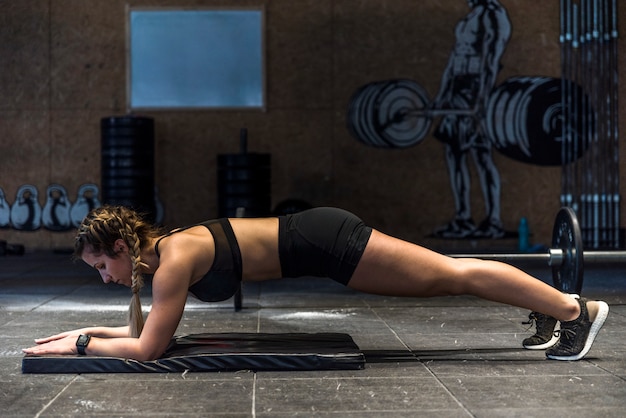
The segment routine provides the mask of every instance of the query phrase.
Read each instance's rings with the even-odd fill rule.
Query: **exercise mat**
[[[173,337],[166,351],[161,358],[151,361],[138,361],[126,358],[73,355],[26,355],[22,360],[22,373],[144,373],[237,371],[241,370],[264,371],[333,370],[352,370],[364,368],[365,359],[363,354],[350,335],[339,333],[291,333],[281,334],[259,333],[218,333],[214,334],[196,334]]]

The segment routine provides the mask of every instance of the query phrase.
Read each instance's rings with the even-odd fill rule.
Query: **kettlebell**
[[[56,184],[52,184],[48,186],[46,194],[47,199],[43,209],[42,218],[43,226],[47,229],[54,231],[61,231],[70,229],[70,204],[66,190],[63,186]]]
[[[33,231],[39,229],[41,226],[42,209],[38,201],[38,192],[35,186],[26,184],[20,187],[16,195],[16,199],[11,209],[11,213],[10,217],[11,223],[14,229],[28,231]]]
[[[0,187],[0,228],[10,228],[10,211],[11,211],[9,203],[6,200],[4,190]]]
[[[76,202],[73,205],[70,210],[70,219],[71,223],[74,227],[78,227],[86,215],[93,209],[101,206],[98,196],[99,192],[99,189],[97,185],[92,183],[88,183],[80,186],[78,190],[78,194]]]

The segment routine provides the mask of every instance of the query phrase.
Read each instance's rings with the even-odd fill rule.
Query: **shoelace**
[[[569,349],[573,348],[575,340],[576,334],[576,330],[577,326],[575,325],[568,327],[563,327],[559,330],[555,330],[554,333],[555,336],[559,337],[559,345]],[[562,333],[564,338],[560,338]]]
[[[528,317],[528,321],[523,321],[522,324],[525,325],[529,325],[529,327],[525,330],[527,331],[531,329],[533,325],[533,323],[536,324],[536,328],[541,328],[545,322],[547,318],[543,315],[536,312],[531,312]]]

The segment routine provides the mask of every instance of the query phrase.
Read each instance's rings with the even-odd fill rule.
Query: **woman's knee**
[[[454,296],[470,294],[474,293],[474,288],[480,285],[481,277],[485,275],[483,260],[467,258],[461,259],[451,259],[449,267],[449,272],[445,277],[441,279],[441,284],[446,294]]]

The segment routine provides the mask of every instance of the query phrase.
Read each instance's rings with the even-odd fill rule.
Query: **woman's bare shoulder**
[[[195,226],[166,237],[162,240],[159,246],[159,265],[155,273],[155,280],[165,280],[186,281],[188,285],[194,282],[206,273],[210,268],[213,262],[215,251],[214,241],[209,231],[203,226]]]

